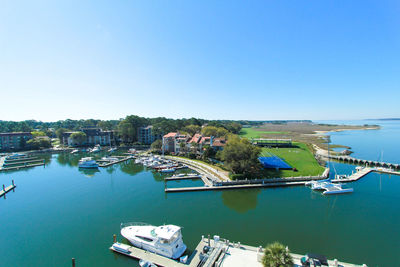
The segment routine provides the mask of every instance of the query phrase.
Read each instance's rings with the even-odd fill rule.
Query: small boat
[[[157,267],[155,264],[149,261],[145,261],[147,260],[140,259],[139,264],[141,267]]]
[[[92,148],[90,152],[95,153],[102,151],[101,150],[101,149],[100,145],[96,145],[93,149]]]
[[[98,168],[99,165],[98,165],[96,161],[91,158],[93,157],[84,157],[79,161],[78,166],[80,168],[85,168],[89,169]]]
[[[108,152],[112,153],[113,152],[117,150],[117,148],[115,147],[113,148],[108,149]]]
[[[142,223],[129,223],[125,224],[121,224],[121,235],[127,239],[131,244],[141,249],[154,253],[158,254],[165,257],[173,259],[177,259],[182,256],[185,251],[187,247],[183,242],[181,231],[181,227],[174,225],[168,225],[158,226],[158,227]]]
[[[311,189],[314,190],[325,190],[325,187],[328,186],[330,186],[328,185],[332,183],[328,182],[317,182],[312,184],[311,185]]]
[[[125,253],[126,254],[130,254],[129,248],[131,247],[129,246],[128,245],[117,242],[112,245],[112,248],[119,252]]]
[[[72,149],[71,154],[79,153],[78,152],[80,151],[77,149],[73,150]]]
[[[176,169],[174,168],[168,168],[164,169],[161,169],[160,172],[163,173],[172,173],[176,171]]]

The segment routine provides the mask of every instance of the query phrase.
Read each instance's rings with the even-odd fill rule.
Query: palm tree
[[[265,247],[264,255],[262,259],[262,263],[264,267],[292,267],[293,265],[293,260],[288,249],[285,246],[278,242],[275,242],[270,244]]]

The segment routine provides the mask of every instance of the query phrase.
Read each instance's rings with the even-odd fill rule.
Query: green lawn
[[[318,164],[317,160],[314,158],[313,154],[305,143],[292,143],[298,147],[294,148],[262,148],[262,155],[267,156],[268,152],[273,154],[279,157],[288,163],[289,165],[298,170],[297,172],[290,170],[282,170],[278,171],[272,170],[264,170],[265,177],[284,177],[318,175],[322,174],[324,168]]]
[[[254,138],[260,138],[266,135],[271,134],[269,135],[275,134],[273,135],[282,134],[287,134],[287,132],[266,131],[261,131],[257,130],[254,128],[242,128],[241,132],[239,134],[240,136],[245,137],[249,139]]]

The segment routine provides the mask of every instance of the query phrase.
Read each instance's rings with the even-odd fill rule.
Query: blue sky
[[[400,117],[400,1],[275,1],[2,1],[0,7],[0,120],[17,120],[32,119],[50,121],[69,118],[74,119],[96,118],[101,119],[118,119],[130,114],[148,117],[164,116],[173,118],[196,117],[211,119],[244,119],[261,120],[284,119],[355,119],[389,117]]]

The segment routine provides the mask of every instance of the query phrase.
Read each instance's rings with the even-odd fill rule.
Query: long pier
[[[12,185],[5,187],[4,183],[3,185],[3,189],[0,192],[0,197],[4,195],[5,196],[9,191],[13,190],[16,186],[14,183],[14,181],[12,181]]]
[[[361,169],[362,170],[356,172],[349,176],[343,177],[345,178],[340,178],[340,176],[335,177],[335,179],[331,181],[334,182],[353,182],[358,180],[362,178],[368,174],[372,172],[384,173],[387,174],[396,175],[400,175],[400,172],[391,170],[390,169],[380,168],[369,168],[368,167]]]
[[[200,179],[201,179],[201,175],[189,175],[185,176],[175,176],[167,177],[166,176],[165,181],[170,181],[183,180]]]
[[[275,183],[253,184],[241,184],[235,185],[215,186],[211,186],[191,187],[169,188],[165,188],[165,192],[170,193],[181,192],[202,191],[223,190],[244,189],[260,188],[271,187],[281,187],[290,186],[303,185],[307,182],[305,181],[300,181],[296,182],[283,182]]]

